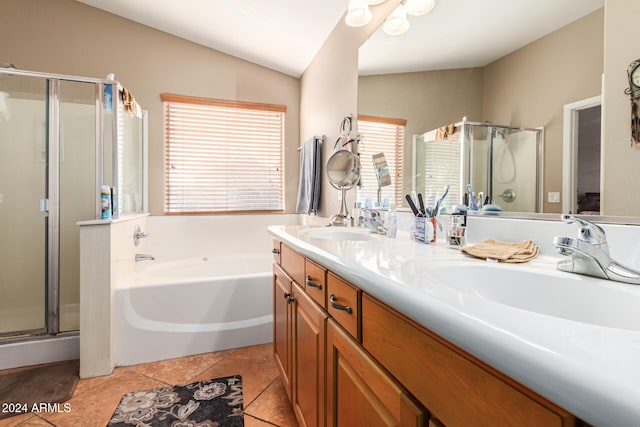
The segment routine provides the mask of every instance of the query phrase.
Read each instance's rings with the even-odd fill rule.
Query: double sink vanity
[[[403,232],[394,240],[359,228],[300,226],[269,226],[274,242],[274,353],[281,375],[301,426],[427,425],[432,426],[570,426],[591,425],[614,426],[639,425],[640,413],[640,287],[559,271],[555,268],[560,256],[543,255],[524,264],[493,263],[465,256],[440,241],[434,244],[416,244]]]

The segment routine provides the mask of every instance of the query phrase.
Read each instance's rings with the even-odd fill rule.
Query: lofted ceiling
[[[83,3],[179,37],[296,77],[300,77],[346,11],[346,0],[120,0],[76,0]],[[436,7],[432,12],[421,17],[409,17],[411,28],[405,35],[390,37],[378,30],[360,50],[360,74],[375,74],[391,72],[483,66],[603,6],[604,0],[436,0]]]

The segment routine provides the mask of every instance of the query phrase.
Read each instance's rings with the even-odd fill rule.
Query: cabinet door
[[[327,427],[367,427],[388,426],[415,427],[424,425],[426,418],[422,409],[389,374],[364,352],[359,345],[342,330],[333,320],[329,320],[327,326]]]
[[[367,295],[362,298],[362,326],[363,346],[433,414],[446,426],[527,426],[564,427],[575,425],[576,419],[565,411],[522,387],[507,377],[466,354],[441,338]]]
[[[324,426],[325,414],[325,353],[326,324],[327,314],[297,285],[293,283],[293,343],[294,369],[293,402],[294,410],[301,426],[306,427],[319,427]]]
[[[273,324],[274,330],[274,358],[281,375],[284,386],[290,399],[292,391],[291,382],[291,368],[292,364],[291,349],[291,333],[292,329],[291,320],[291,280],[283,271],[280,267],[274,264],[274,320]]]

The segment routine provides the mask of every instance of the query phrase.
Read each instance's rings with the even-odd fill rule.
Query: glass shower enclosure
[[[47,74],[0,67],[0,344],[76,331],[79,327],[79,221],[101,219],[100,189],[103,184],[113,188],[113,217],[145,211],[143,173],[146,115],[134,117],[124,111],[117,95],[121,87],[117,81]]]
[[[512,126],[467,121],[466,118],[455,124],[453,132],[445,133],[436,129],[413,137],[413,189],[426,195],[442,193],[445,184],[450,184],[449,201],[445,206],[462,203],[467,184],[471,184],[476,199],[481,193],[483,201],[487,199],[500,206],[504,212],[542,212],[543,156],[543,128],[524,128]]]

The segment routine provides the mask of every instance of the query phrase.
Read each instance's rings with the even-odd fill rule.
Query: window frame
[[[164,215],[214,215],[237,214],[262,214],[285,213],[285,163],[284,154],[286,105],[251,102],[232,100],[228,100],[162,93],[164,128],[164,171],[165,185],[163,198],[164,210]],[[279,162],[277,169],[279,173],[278,196],[280,207],[276,209],[217,209],[195,210],[182,207],[178,209],[171,206],[170,181],[169,173],[171,160],[170,153],[171,136],[169,112],[170,104],[183,104],[197,106],[213,107],[239,114],[239,110],[246,110],[261,113],[267,113],[272,112],[281,114],[278,150]],[[225,184],[225,195],[229,190]],[[218,143],[210,146],[223,146]],[[204,191],[203,196],[208,195]]]
[[[401,136],[397,136],[394,143],[396,148],[393,150],[393,160],[396,170],[392,172],[392,182],[391,186],[393,187],[394,200],[390,200],[390,203],[395,203],[397,207],[403,206],[403,168],[405,144],[405,136],[404,132],[408,121],[405,119],[384,117],[360,114],[358,116],[358,134],[362,133],[361,130],[360,121],[385,125],[391,125],[401,129]],[[365,149],[367,148],[367,136],[364,132],[362,142]],[[392,163],[390,160],[392,157],[388,152],[383,151],[388,163]],[[376,189],[375,194],[377,191],[377,181],[375,181]],[[359,200],[358,194],[356,194],[356,200]],[[364,204],[364,200],[360,201]],[[374,203],[377,201],[374,199]]]

